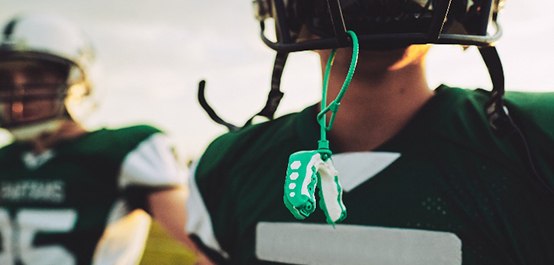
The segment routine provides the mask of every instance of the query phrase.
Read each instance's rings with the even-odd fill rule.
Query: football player
[[[133,210],[142,209],[149,213],[181,242],[196,251],[195,245],[184,232],[185,213],[184,208],[185,195],[184,176],[172,152],[167,136],[153,126],[141,125],[118,129],[103,129],[88,131],[77,120],[77,112],[74,108],[91,93],[88,71],[93,60],[93,50],[87,37],[72,24],[58,17],[38,14],[25,14],[9,20],[2,29],[0,40],[0,126],[11,132],[15,141],[0,149],[0,264],[15,265],[137,264],[141,256],[150,223],[148,217]],[[212,264],[200,254],[198,264]]]
[[[260,23],[262,41],[277,52],[271,91],[265,108],[258,114],[271,119],[282,94],[279,90],[279,81],[288,53],[313,49],[319,55],[324,76],[322,101],[299,112],[258,124],[249,124],[214,140],[198,162],[192,178],[188,228],[216,256],[230,264],[432,264],[554,264],[554,210],[554,93],[504,92],[504,80],[501,63],[494,45],[501,35],[501,28],[497,21],[503,0],[254,0],[254,11]],[[493,85],[492,89],[464,89],[442,85],[434,89],[428,86],[424,64],[430,44],[477,46],[489,70]],[[268,36],[264,29],[269,21],[275,22],[275,37]],[[314,210],[317,201],[323,211]]]

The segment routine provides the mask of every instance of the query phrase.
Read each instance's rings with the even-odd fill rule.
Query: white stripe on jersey
[[[391,265],[462,265],[461,241],[454,233],[421,230],[363,226],[359,225],[337,225],[333,226],[325,224],[281,223],[274,223],[262,222],[257,225],[256,234],[256,254],[259,259],[270,261],[297,264],[331,265],[335,264],[364,265],[368,264]]]
[[[187,202],[187,218],[186,231],[190,234],[194,234],[198,236],[206,246],[216,251],[226,259],[229,255],[222,249],[215,236],[213,231],[211,218],[203,201],[195,180],[195,174],[197,163],[195,163],[191,168],[190,180],[188,180],[190,192]]]

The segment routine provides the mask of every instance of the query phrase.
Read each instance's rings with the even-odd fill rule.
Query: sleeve
[[[196,174],[197,162],[191,168],[190,179],[188,180],[189,188],[189,196],[187,202],[187,216],[186,230],[188,233],[193,235],[201,241],[201,245],[210,249],[210,252],[215,252],[223,258],[227,258],[228,254],[224,251],[217,240],[214,232],[211,218],[206,206],[202,198],[202,195],[195,180]]]
[[[118,185],[122,190],[130,186],[135,186],[157,188],[164,188],[164,187],[181,185],[185,184],[185,172],[178,164],[168,137],[161,133],[154,133],[143,141],[134,149],[127,154],[124,159],[122,165]]]

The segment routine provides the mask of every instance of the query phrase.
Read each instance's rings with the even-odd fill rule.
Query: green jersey
[[[320,131],[316,119],[318,107],[312,106],[299,113],[284,116],[270,122],[254,125],[221,136],[210,144],[195,168],[188,205],[190,218],[187,227],[189,231],[231,264],[269,264],[275,262],[306,264],[515,264],[554,264],[554,196],[544,185],[554,185],[554,93],[532,93],[508,92],[505,101],[511,115],[526,137],[537,170],[543,178],[541,182],[530,173],[525,152],[520,147],[514,134],[498,135],[490,129],[484,110],[489,92],[478,90],[474,91],[442,86],[435,91],[435,95],[398,134],[371,152],[335,153],[332,157],[344,190],[343,201],[347,211],[347,218],[336,226],[327,225],[324,214],[318,210],[304,220],[297,221],[283,203],[283,188],[289,155],[300,150],[316,150]],[[333,138],[329,141],[333,150]]]
[[[165,136],[157,129],[147,126],[136,126],[115,130],[103,129],[88,133],[78,138],[59,143],[53,148],[38,155],[31,153],[28,145],[17,142],[0,149],[0,265],[20,265],[137,264],[141,255],[150,222],[148,215],[130,212],[136,209],[148,210],[146,206],[146,196],[153,191],[182,184],[183,180]]]

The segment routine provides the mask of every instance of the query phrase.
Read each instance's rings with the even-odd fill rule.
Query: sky
[[[99,103],[98,108],[82,122],[91,129],[102,127],[116,128],[141,123],[151,124],[165,130],[174,141],[182,160],[196,159],[211,140],[225,132],[225,128],[211,121],[196,101],[197,83],[204,78],[207,82],[206,98],[221,117],[235,124],[241,125],[264,106],[269,88],[274,52],[263,44],[259,38],[259,27],[252,14],[251,0],[145,0],[125,1],[103,0],[0,0],[0,19],[2,23],[15,14],[33,12],[43,12],[61,15],[76,23],[90,36],[96,52],[96,61],[92,76]],[[524,1],[508,0],[499,18],[505,33],[497,45],[505,70],[507,90],[534,91],[554,91],[554,82],[552,78],[554,37],[554,1],[546,0]],[[434,87],[442,83],[454,86],[490,89],[490,81],[485,67],[475,48],[464,50],[455,46],[436,46],[431,49],[427,62],[429,84]],[[285,94],[277,115],[300,110],[310,104],[317,102],[320,96],[321,76],[318,57],[312,52],[291,54],[283,75],[282,88]],[[7,141],[6,135],[0,133],[0,144]]]

